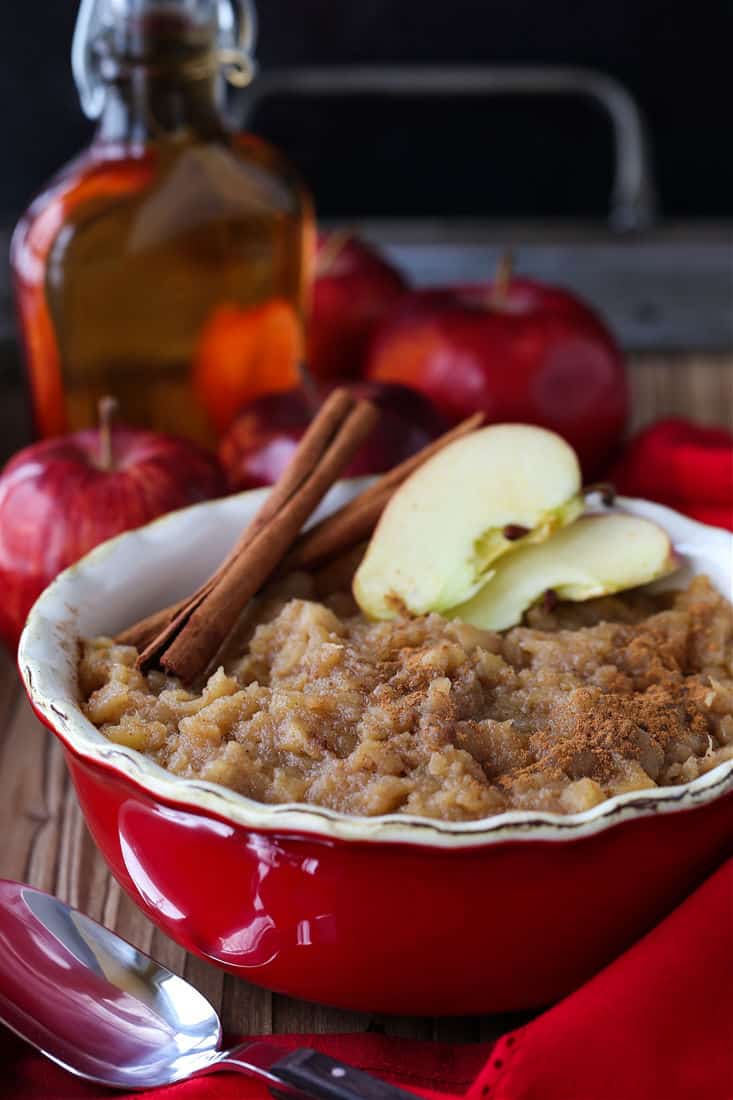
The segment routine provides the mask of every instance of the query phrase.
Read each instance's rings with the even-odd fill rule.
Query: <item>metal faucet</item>
[[[615,174],[610,199],[609,224],[616,232],[637,232],[646,229],[655,221],[656,205],[648,130],[640,107],[629,92],[619,81],[596,70],[582,68],[441,66],[352,66],[346,67],[294,67],[260,73],[245,94],[246,120],[267,99],[289,95],[337,96],[382,95],[399,97],[449,95],[538,95],[573,94],[590,98],[599,104],[607,114],[612,124],[615,156]]]

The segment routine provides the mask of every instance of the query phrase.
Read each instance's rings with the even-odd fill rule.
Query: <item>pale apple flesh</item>
[[[388,619],[403,611],[414,614],[445,610],[465,602],[483,586],[499,558],[521,546],[546,539],[554,531],[573,521],[582,512],[581,475],[577,458],[571,447],[557,434],[531,425],[505,424],[487,427],[452,443],[419,468],[395,493],[383,514],[354,579],[354,595],[362,610],[371,618]]]
[[[582,601],[639,586],[668,575],[680,566],[666,532],[655,523],[637,516],[615,513],[608,515],[589,515],[555,533],[545,542],[520,548],[497,563],[493,576],[471,599],[446,614],[485,629],[504,630],[520,622],[525,611],[542,599],[549,589],[561,600]]]

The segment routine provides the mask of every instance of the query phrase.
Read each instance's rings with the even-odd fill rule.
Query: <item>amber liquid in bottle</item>
[[[105,58],[110,75],[106,105],[91,149],[66,168],[34,202],[16,230],[11,257],[37,430],[42,437],[94,424],[99,397],[114,394],[126,422],[174,432],[211,445],[233,416],[250,370],[273,374],[273,389],[283,386],[302,345],[313,224],[309,200],[296,176],[275,151],[253,137],[231,135],[223,124],[217,102],[211,34],[180,19],[147,17]]]

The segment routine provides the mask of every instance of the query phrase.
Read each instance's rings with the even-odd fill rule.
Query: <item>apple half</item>
[[[401,485],[385,509],[354,579],[353,593],[362,610],[373,619],[390,619],[401,611],[417,614],[450,609],[472,597],[486,582],[497,559],[521,546],[546,539],[552,532],[573,521],[583,510],[580,467],[574,450],[558,435],[545,429],[521,424],[503,424],[486,427],[450,444],[424,464]]]
[[[659,525],[640,517],[619,513],[582,517],[541,544],[525,546],[498,562],[493,576],[473,598],[450,611],[449,615],[484,629],[504,630],[520,622],[524,612],[538,601],[551,589],[560,600],[581,601],[635,587],[663,577],[676,570],[680,565],[667,534]]]

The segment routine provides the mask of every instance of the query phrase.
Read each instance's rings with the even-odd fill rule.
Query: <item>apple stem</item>
[[[298,364],[297,369],[302,389],[307,403],[313,416],[319,411],[322,403],[316,382],[311,372],[304,361],[301,360]]]
[[[326,237],[324,243],[318,253],[315,266],[315,273],[316,277],[328,275],[336,259],[348,242],[354,237],[353,229],[343,229],[330,232]]]
[[[118,401],[113,397],[108,395],[101,398],[98,403],[99,437],[100,436],[98,465],[103,471],[109,471],[113,469],[114,464],[113,447],[111,425],[112,419],[118,408]]]
[[[514,271],[514,256],[511,249],[507,249],[501,255],[497,265],[491,290],[490,303],[492,307],[502,309],[507,305],[507,297]]]

